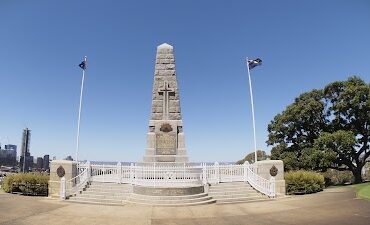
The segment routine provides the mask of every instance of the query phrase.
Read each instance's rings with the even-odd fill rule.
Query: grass
[[[354,189],[355,187],[357,197],[363,198],[369,200],[370,202],[370,182],[366,182],[366,183],[357,184],[353,185],[351,185]]]

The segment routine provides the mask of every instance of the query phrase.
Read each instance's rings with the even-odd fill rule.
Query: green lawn
[[[370,182],[368,182],[366,183],[359,184],[353,185],[352,184],[353,189],[354,187],[356,191],[356,195],[361,198],[365,198],[364,199],[370,200]]]

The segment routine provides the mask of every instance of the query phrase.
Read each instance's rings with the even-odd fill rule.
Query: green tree
[[[269,132],[267,144],[273,146],[271,153],[271,159],[282,159],[286,165],[286,169],[301,169],[299,168],[309,169],[307,164],[305,155],[312,149],[315,140],[325,128],[326,118],[324,114],[325,110],[325,104],[323,90],[314,90],[303,94],[296,98],[293,104],[289,105],[282,113],[278,114],[268,126],[268,132]]]
[[[253,163],[255,159],[255,156],[253,151],[252,153],[249,153],[246,157],[245,155],[244,159],[237,161],[236,164],[242,164],[246,161],[250,162],[248,163]],[[267,155],[265,151],[261,150],[257,150],[257,159],[258,161],[262,160],[266,160],[269,156]]]
[[[273,146],[271,153],[271,159],[282,159],[286,165],[286,169],[308,169],[324,171],[328,168],[334,168],[340,170],[346,169],[351,171],[355,177],[355,183],[362,182],[361,174],[361,170],[370,154],[369,148],[370,130],[370,84],[366,84],[364,81],[357,77],[350,77],[348,80],[335,82],[329,84],[322,90],[314,90],[301,95],[280,114],[278,114],[268,126],[269,134],[267,144]]]

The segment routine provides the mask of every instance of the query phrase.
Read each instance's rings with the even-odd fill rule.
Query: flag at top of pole
[[[86,69],[87,65],[87,59],[86,55],[84,59],[79,65],[79,67],[84,70]]]
[[[262,65],[262,60],[259,58],[258,58],[254,60],[248,60],[248,63],[249,69],[252,69],[257,66]]]
[[[255,155],[254,162],[257,162],[257,151],[256,136],[255,119],[254,108],[253,97],[252,84],[250,70],[257,66],[262,65],[262,60],[259,58],[253,60],[249,60],[248,58],[246,59],[248,66],[247,64],[247,69],[249,81],[250,93],[251,103],[252,115],[253,129],[254,147],[254,151]]]

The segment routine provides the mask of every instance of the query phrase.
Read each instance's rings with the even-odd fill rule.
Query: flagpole
[[[255,162],[257,162],[257,155],[256,138],[255,120],[254,110],[253,93],[252,89],[252,85],[250,71],[249,66],[248,57],[246,58],[247,68],[248,76],[249,80],[250,94],[251,102],[252,116],[253,128],[254,146],[255,158]]]
[[[85,72],[86,67],[85,65],[85,69],[84,67],[82,73],[82,78],[80,92],[79,110],[78,114],[78,118],[77,135],[77,141],[76,148],[75,161],[78,162],[78,156],[79,146],[80,130],[81,112],[82,107],[83,91],[84,86]],[[85,64],[86,66],[87,57],[86,55],[84,58],[84,62]]]

